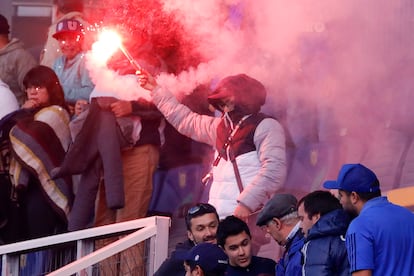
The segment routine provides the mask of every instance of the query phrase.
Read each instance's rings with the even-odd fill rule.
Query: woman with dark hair
[[[24,78],[23,83],[26,90],[27,96],[27,100],[21,107],[27,109],[32,108],[39,108],[51,105],[57,105],[65,107],[64,93],[62,87],[59,82],[58,78],[54,71],[49,67],[40,65],[34,68],[27,73]]]
[[[67,231],[67,217],[73,200],[72,183],[71,178],[50,179],[50,170],[60,164],[71,141],[69,126],[70,117],[65,104],[63,90],[56,75],[53,70],[45,66],[36,66],[25,75],[23,84],[26,90],[27,98],[21,109],[8,115],[0,122],[1,140],[8,140],[8,148],[9,162],[3,166],[7,169],[11,182],[10,192],[11,200],[17,201],[19,207],[15,216],[10,216],[4,229],[3,242],[10,242],[46,236]]]

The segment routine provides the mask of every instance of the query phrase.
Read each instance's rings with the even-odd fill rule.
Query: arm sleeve
[[[165,89],[158,87],[152,92],[153,101],[157,107],[172,126],[180,133],[194,140],[214,146],[215,146],[217,127],[221,119],[210,116],[197,114],[198,113],[192,111],[186,106],[178,102],[174,95]]]
[[[374,245],[372,237],[371,239],[370,231],[359,222],[361,221],[353,221],[349,227],[346,237],[346,245],[348,254],[348,258],[350,266],[350,273],[360,270],[366,270],[364,269],[373,270],[374,268]]]
[[[249,207],[251,211],[255,211],[264,205],[268,198],[277,191],[282,188],[286,177],[286,158],[285,137],[283,129],[279,122],[276,119],[268,118],[262,121],[257,127],[254,136],[254,141],[261,167],[257,174],[238,197],[238,201]]]

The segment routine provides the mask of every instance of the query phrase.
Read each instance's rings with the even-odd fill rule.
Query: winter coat
[[[215,206],[221,218],[232,214],[239,201],[253,211],[257,210],[283,185],[286,174],[285,138],[283,129],[278,121],[255,113],[246,119],[246,124],[242,125],[234,137],[234,141],[241,141],[240,151],[235,151],[235,159],[240,172],[244,189],[241,194],[239,190],[230,158],[224,156],[213,170],[213,181],[209,195],[209,202]],[[229,131],[231,125],[235,126],[238,122],[230,122],[223,118],[218,118],[194,113],[187,107],[179,103],[173,95],[165,89],[159,87],[152,92],[153,101],[168,121],[172,125],[182,134],[187,136],[194,140],[214,146],[221,151],[219,143],[220,137],[225,137]]]
[[[154,276],[181,276],[185,275],[185,271],[183,263],[187,252],[190,251],[194,244],[192,241],[188,240],[187,241],[180,243],[176,245],[175,251],[172,252],[170,257],[164,261],[156,272],[155,272]]]
[[[19,109],[19,105],[17,99],[13,93],[9,88],[7,84],[5,84],[0,78],[0,92],[2,99],[0,103],[0,119],[1,119],[8,114],[14,111]]]
[[[340,276],[350,275],[345,240],[345,234],[350,221],[348,215],[341,209],[337,209],[326,214],[321,217],[314,226],[310,229],[303,248],[302,251],[304,258],[303,271],[303,275],[322,275],[342,275]]]
[[[277,263],[276,268],[276,276],[298,276],[302,275],[302,255],[301,250],[304,243],[304,237],[302,232],[299,228],[291,241],[287,243],[284,255]]]
[[[237,266],[237,267],[229,265],[226,271],[226,276],[274,276],[275,274],[275,270],[276,262],[271,259],[256,256],[252,256],[251,261],[251,262],[247,267],[243,267]]]
[[[23,47],[23,43],[19,39],[13,38],[6,46],[0,49],[0,79],[8,85],[10,89],[15,95],[20,105],[24,103],[26,96],[25,89],[23,85],[23,80],[27,72],[31,69],[37,65],[37,63],[33,56],[27,51]]]

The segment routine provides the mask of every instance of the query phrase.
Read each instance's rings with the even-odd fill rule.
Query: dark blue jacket
[[[350,220],[347,214],[341,209],[337,209],[326,214],[321,217],[314,226],[310,229],[303,248],[302,248],[304,264],[303,269],[304,275],[316,275],[321,276],[325,275],[334,276],[350,275],[345,240],[345,234],[349,224]]]
[[[275,267],[276,263],[272,260],[267,258],[252,256],[251,263],[246,267],[236,267],[229,265],[226,271],[226,276],[274,276],[275,274]]]
[[[302,232],[299,228],[292,240],[286,245],[286,250],[283,256],[279,261],[276,266],[276,276],[298,276],[302,275],[302,257],[301,250],[304,243],[304,237]]]
[[[175,250],[172,252],[170,257],[164,261],[154,275],[155,276],[181,276],[185,275],[184,263],[185,255],[194,245],[193,241],[188,240],[184,242],[177,244]]]

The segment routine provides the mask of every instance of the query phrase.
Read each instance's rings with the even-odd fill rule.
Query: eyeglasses
[[[42,91],[43,88],[47,88],[44,86],[40,86],[30,85],[32,86],[28,86],[27,85],[26,90],[30,90],[32,89],[36,91],[37,92]]]
[[[216,210],[212,205],[203,203],[200,203],[188,209],[187,216],[192,216],[196,214],[201,211],[203,211],[206,213],[211,213],[216,212]]]

